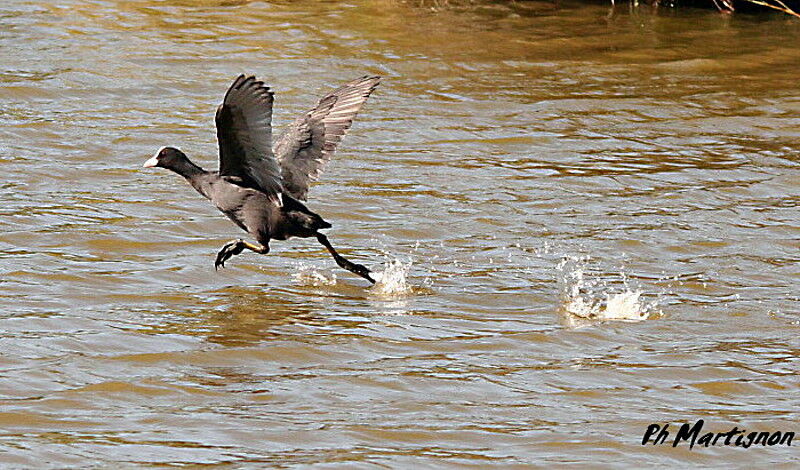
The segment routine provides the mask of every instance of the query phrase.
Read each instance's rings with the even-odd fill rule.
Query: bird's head
[[[177,168],[183,163],[187,161],[188,159],[182,151],[173,147],[162,147],[157,153],[143,164],[143,167],[147,168],[154,167],[158,167],[175,170]]]

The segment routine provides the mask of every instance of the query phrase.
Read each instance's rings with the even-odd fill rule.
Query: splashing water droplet
[[[654,306],[641,301],[642,291],[631,289],[628,285],[628,278],[625,272],[620,273],[624,291],[613,293],[607,292],[609,282],[587,278],[585,269],[588,262],[588,257],[567,257],[558,265],[558,269],[563,273],[560,280],[563,309],[566,313],[585,319],[604,321],[609,320],[638,321],[648,318]]]
[[[389,259],[384,265],[384,270],[381,272],[375,272],[372,274],[376,282],[372,287],[370,291],[374,296],[385,298],[395,298],[404,296],[412,292],[411,288],[407,283],[407,276],[412,264],[411,262],[404,263],[397,259]]]

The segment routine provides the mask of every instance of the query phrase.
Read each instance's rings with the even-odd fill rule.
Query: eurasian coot
[[[331,254],[338,265],[374,283],[369,270],[365,266],[348,261],[333,248],[325,235],[318,231],[332,226],[304,205],[310,181],[316,180],[325,164],[330,160],[338,144],[349,129],[356,114],[381,79],[376,76],[366,76],[352,81],[324,96],[314,108],[297,118],[273,145],[271,128],[273,92],[253,76],[239,75],[227,92],[215,116],[220,157],[219,172],[207,171],[191,162],[182,151],[173,147],[162,147],[143,167],[162,167],[178,173],[237,225],[255,238],[258,245],[240,239],[229,242],[218,252],[214,268],[224,267],[225,261],[247,249],[262,254],[268,253],[270,239],[285,240],[291,237],[315,237]]]

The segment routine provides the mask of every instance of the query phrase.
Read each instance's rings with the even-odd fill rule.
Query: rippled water
[[[13,0],[0,5],[0,197],[0,332],[0,460],[5,466],[36,467],[193,464],[262,467],[389,468],[521,468],[537,464],[641,465],[643,461],[669,466],[799,464],[794,448],[697,448],[639,445],[647,424],[705,419],[709,429],[797,430],[800,197],[800,56],[798,23],[780,16],[721,16],[710,11],[634,9],[575,3],[510,2],[444,7],[447,2],[424,2],[421,6],[386,0],[327,2]],[[310,206],[334,224],[329,237],[349,257],[385,273],[376,287],[336,267],[323,248],[310,239],[273,243],[270,255],[243,254],[215,273],[213,256],[240,231],[174,174],[139,167],[161,145],[178,145],[207,169],[217,166],[213,111],[232,79],[240,72],[256,73],[277,90],[276,126],[281,127],[330,89],[367,72],[385,77],[320,182],[312,188]]]

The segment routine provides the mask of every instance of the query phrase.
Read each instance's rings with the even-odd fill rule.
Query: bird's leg
[[[224,267],[224,263],[233,256],[240,254],[245,248],[260,254],[265,254],[269,252],[269,247],[262,245],[255,245],[240,239],[229,242],[223,246],[217,255],[214,265],[216,270],[220,267]]]
[[[318,240],[331,254],[336,262],[340,267],[364,278],[373,284],[375,284],[375,280],[370,275],[371,271],[363,265],[357,264],[349,261],[343,257],[333,248],[325,235],[317,231],[316,236]]]

